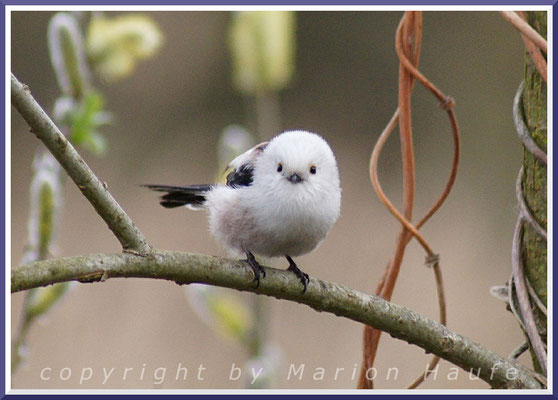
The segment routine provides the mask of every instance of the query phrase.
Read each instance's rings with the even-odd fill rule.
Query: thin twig
[[[407,110],[400,128],[400,135],[402,158],[403,182],[403,205],[405,216],[400,219],[406,221],[412,217],[414,190],[414,161],[410,117],[410,95],[413,85],[413,80],[407,73],[400,63],[399,74],[399,107],[380,137],[379,141],[385,138],[379,147],[381,148],[396,125],[398,118],[401,119],[401,106],[405,107]],[[376,290],[376,294],[387,300],[391,298],[400,269],[405,249],[409,236],[408,230],[404,225],[398,236],[394,255],[387,267],[385,273]],[[364,330],[364,356],[358,388],[373,389],[373,381],[367,377],[366,372],[373,366],[381,334],[381,331],[375,330],[367,326]],[[409,32],[411,23],[420,30],[420,24],[415,25],[414,13],[406,12],[400,21],[396,36],[403,30],[407,31],[405,37],[410,39],[412,34],[416,44],[421,36],[420,32]],[[418,51],[414,53],[418,62]]]
[[[447,314],[445,297],[443,281],[441,273],[441,269],[437,260],[433,264],[433,268],[435,275],[437,288],[439,308],[439,318],[441,324],[446,325],[447,321]],[[440,360],[439,356],[433,356],[425,372],[417,377],[407,388],[409,389],[413,389],[417,387],[428,378]]]
[[[548,316],[546,307],[542,302],[536,293],[534,289],[530,283],[528,279],[526,279],[526,283],[530,297],[534,302],[542,313],[547,317]]]
[[[520,208],[520,218],[522,218],[532,226],[545,240],[547,239],[546,232],[538,223],[531,214],[526,204],[523,194],[522,187],[523,167],[521,167],[516,180],[516,188],[515,186],[516,195]],[[547,309],[537,295],[530,283],[528,279],[525,279],[525,283],[530,297],[545,316],[547,316]],[[528,331],[522,320],[514,309],[513,310],[520,324],[525,331]],[[513,302],[513,297],[509,300]]]
[[[508,357],[509,360],[514,361],[518,358],[526,351],[529,349],[529,342],[525,341],[515,349],[512,352]]]
[[[11,352],[12,350],[11,359],[11,367],[12,371],[16,370],[19,365],[24,359],[21,354],[26,341],[27,335],[31,326],[32,321],[29,317],[28,312],[22,312],[20,322],[15,338],[12,343]],[[31,299],[32,294],[34,290],[29,290],[31,291],[25,293],[25,297],[23,301],[23,309],[26,310]]]
[[[449,194],[455,181],[459,162],[460,144],[459,132],[455,115],[452,109],[454,104],[452,99],[447,97],[421,74],[414,66],[418,64],[418,52],[413,55],[413,62],[408,59],[403,48],[403,38],[411,36],[403,33],[403,18],[398,28],[396,36],[396,50],[401,61],[411,73],[411,83],[410,90],[412,90],[412,79],[416,78],[428,88],[442,103],[442,108],[447,111],[452,128],[454,147],[452,167],[444,190],[438,199],[417,224],[415,228],[395,207],[389,200],[381,188],[377,174],[377,168],[379,155],[387,139],[395,127],[399,116],[399,108],[394,114],[392,118],[380,136],[373,150],[370,162],[370,179],[379,198],[388,209],[401,223],[404,227],[404,231],[400,234],[398,243],[395,257],[389,265],[385,276],[391,277],[390,285],[386,285],[384,277],[379,286],[379,292],[383,298],[386,293],[390,295],[393,288],[402,256],[401,252],[411,239],[409,232],[416,238],[426,251],[427,257],[431,258],[436,256],[427,242],[418,230],[441,206]],[[365,387],[364,376],[365,369],[372,366],[381,332],[374,332],[365,327],[365,354],[359,387]],[[440,311],[440,321],[446,324],[446,307],[441,272],[437,258],[435,263],[431,263],[435,273]],[[415,388],[427,377],[430,372],[421,375],[408,388]],[[429,365],[429,372],[437,364],[438,360],[434,356]],[[421,20],[418,20],[419,30],[417,47],[420,48]],[[368,341],[372,343],[367,346]],[[371,383],[367,386],[371,388]]]
[[[266,277],[256,290],[251,269],[244,261],[232,260],[205,255],[154,250],[150,255],[142,256],[129,253],[113,254],[100,254],[70,257],[30,263],[12,269],[11,282],[12,293],[57,282],[76,280],[82,282],[101,282],[113,278],[144,278],[170,280],[179,284],[200,283],[247,291],[305,304],[318,311],[324,311],[368,325],[387,332],[392,336],[418,346],[466,370],[480,369],[480,377],[495,388],[540,388],[539,383],[520,366],[513,363],[440,324],[406,308],[385,301],[377,296],[363,294],[337,283],[326,282],[312,277],[305,293],[300,290],[300,283],[295,276],[287,271],[266,267]],[[508,378],[512,372],[516,380]]]
[[[542,237],[547,241],[547,233],[545,229],[537,222],[531,214],[528,208],[523,194],[522,187],[523,167],[521,167],[516,180],[516,195],[520,210],[521,214],[525,219],[535,230]]]
[[[545,83],[547,83],[547,63],[539,48],[534,45],[529,39],[522,35],[522,39],[529,55],[531,58],[535,67],[541,76]]]
[[[529,130],[524,121],[523,114],[520,108],[521,102],[521,96],[524,89],[524,80],[518,88],[515,95],[513,103],[513,115],[514,123],[517,133],[527,150],[538,160],[546,165],[547,163],[547,154],[541,149],[540,149],[531,136]]]
[[[11,78],[11,100],[12,104],[27,122],[36,136],[41,140],[66,171],[108,226],[120,242],[124,250],[147,254],[151,248],[137,227],[91,170],[75,149],[35,100],[26,85],[21,84],[12,73]]]
[[[520,312],[516,309],[513,294],[515,291],[514,276],[513,271],[509,281],[509,288],[510,288],[508,293],[509,299],[508,304],[510,305],[510,309],[512,313],[516,318],[521,328],[525,331],[526,331],[526,329],[521,316]]]
[[[380,136],[373,150],[370,161],[370,178],[377,195],[382,203],[399,222],[404,226],[406,230],[410,231],[429,255],[434,253],[434,252],[426,240],[414,225],[412,225],[407,218],[400,213],[386,195],[379,181],[377,170],[379,156],[386,142],[397,123],[398,114],[399,109],[394,114],[392,118]]]
[[[543,79],[546,84],[547,82],[547,64],[545,56],[541,52],[540,48],[532,41],[526,36],[522,34],[521,36],[525,46],[537,70]],[[522,19],[526,21],[526,15],[523,11],[519,11],[518,13]]]
[[[519,209],[522,215],[538,234],[542,236],[546,241],[546,231],[535,219],[531,214],[523,196],[523,192],[521,184],[523,177],[523,167],[521,167],[515,181],[515,195],[519,204]]]
[[[522,35],[526,37],[535,44],[535,45],[546,53],[547,53],[547,41],[533,28],[522,18],[514,11],[499,11],[502,17],[513,25]]]
[[[546,374],[547,370],[547,357],[541,337],[538,333],[525,282],[523,270],[523,263],[521,258],[520,241],[522,233],[524,220],[520,214],[514,232],[512,248],[512,266],[514,277],[514,283],[517,295],[519,305],[526,332],[543,373]]]

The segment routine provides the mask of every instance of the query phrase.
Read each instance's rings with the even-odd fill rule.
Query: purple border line
[[[6,143],[3,139],[0,146],[2,163],[0,169],[2,170],[1,177],[1,186],[2,194],[0,200],[2,207],[1,219],[3,229],[1,235],[4,238],[2,246],[2,256],[5,261],[6,249],[6,240],[5,236],[6,228],[6,217],[5,215],[6,205],[5,201],[6,197],[6,185],[5,166],[6,158],[5,147]],[[2,356],[0,360],[0,382],[2,382],[2,386],[0,389],[0,394],[4,394],[6,390],[5,373],[5,364],[7,357],[5,344],[6,342],[5,331],[6,325],[6,312],[5,295],[3,292],[0,301],[2,305],[1,313],[3,321],[0,335],[2,348],[1,352]],[[2,61],[0,68],[2,72],[2,96],[0,101],[2,108],[2,114],[1,123],[4,128],[6,121],[5,109],[5,94],[7,89],[5,86],[5,77],[6,73],[5,68],[5,59],[6,57],[5,40],[3,36],[0,44],[0,48],[3,54]],[[5,28],[5,5],[0,10],[0,23],[4,32]],[[6,284],[4,270],[0,274],[0,287],[4,290]],[[5,265],[4,269],[11,268],[11,266]],[[5,132],[5,135],[12,134],[9,132]]]
[[[433,5],[448,6],[502,6],[506,5],[511,6],[518,5],[529,6],[554,5],[557,0],[536,0],[529,2],[522,0],[492,0],[487,2],[479,0],[455,0],[451,1],[435,0],[404,0],[396,2],[391,2],[387,0],[352,0],[342,3],[337,0],[307,0],[303,1],[289,0],[273,0],[269,1],[255,0],[243,0],[239,1],[227,0],[214,0],[210,2],[196,1],[172,0],[164,0],[160,2],[155,2],[152,0],[120,0],[116,1],[104,0],[88,0],[81,2],[74,0],[55,0],[51,1],[37,0],[18,1],[16,0],[5,0],[0,2],[3,6],[10,5],[40,5],[44,6],[71,5],[109,5],[113,6],[136,5],[142,5],[165,6],[173,5],[212,6],[220,6],[267,5],[271,6],[278,5],[291,5],[302,6],[323,5],[354,6],[358,5],[405,6],[429,6]]]
[[[395,4],[384,1],[360,1],[352,0],[348,3],[340,4],[332,0],[327,1],[307,1],[303,3],[294,1],[275,1],[265,4],[255,1],[215,1],[211,3],[164,0],[157,4],[152,0],[146,0],[132,1],[120,0],[116,2],[111,2],[107,0],[87,0],[78,5],[113,5],[118,6],[131,5],[213,5],[217,6],[236,5],[337,5],[341,6],[362,5],[411,6],[443,5],[448,6],[462,6],[466,5],[477,6],[519,5],[528,6],[553,5],[553,11],[558,0],[551,0],[531,2],[514,0],[510,1],[492,1],[488,3],[477,0],[469,1],[464,0],[452,2],[445,2],[432,0],[428,1],[400,1]],[[56,5],[76,5],[77,1],[68,1],[60,0],[49,2],[37,0],[26,1],[0,0],[0,23],[4,29],[6,5],[41,5],[45,6]],[[4,346],[5,340],[5,330],[2,329],[1,335],[2,341],[2,361],[0,365],[0,381],[4,384],[0,389],[0,398],[13,396],[5,396],[5,350]],[[2,164],[0,168],[2,172],[2,197],[0,201],[5,211],[5,144],[3,140],[0,147],[2,151]],[[508,395],[496,394],[489,395],[485,394],[479,395],[469,393],[464,393],[459,397],[464,398],[486,399],[501,398]],[[226,397],[228,394],[211,394],[207,395],[190,393],[181,395],[183,397],[208,399]],[[129,394],[119,395],[109,394],[109,398],[118,396],[119,399],[124,399],[138,398],[136,394]],[[19,395],[15,398],[22,400],[40,397],[37,395]],[[408,396],[402,393],[395,395],[389,395],[389,399],[399,399]],[[58,399],[61,395],[42,395],[41,398],[52,399]],[[308,394],[306,398],[322,398],[323,394]],[[106,395],[94,394],[87,396],[91,399],[105,397]],[[141,397],[151,398],[162,396],[159,394],[145,394]],[[257,399],[267,395],[261,393],[256,393],[250,396]],[[0,273],[0,283],[4,288],[5,280],[5,275]],[[543,399],[556,398],[552,395],[541,395],[536,397]],[[289,394],[272,394],[276,398],[286,398]],[[2,39],[0,46],[3,51],[5,62],[5,41]],[[520,399],[531,395],[527,392],[516,396]],[[349,395],[334,393],[330,395],[335,398]],[[5,111],[5,96],[1,97],[0,101]],[[432,395],[414,395],[419,398],[431,398]],[[2,213],[1,220],[6,227],[5,213]],[[5,76],[5,63],[1,63],[1,70]],[[388,398],[387,394],[373,394],[382,398]],[[245,397],[245,394],[232,394],[233,397]],[[4,256],[6,249],[5,239],[2,248]],[[4,126],[6,117],[4,113],[1,118]],[[5,94],[5,79],[1,82]],[[2,310],[2,316],[5,317],[5,304]],[[554,152],[558,146],[553,141]],[[5,300],[3,295],[0,301],[3,305]],[[554,24],[557,18],[552,18]]]

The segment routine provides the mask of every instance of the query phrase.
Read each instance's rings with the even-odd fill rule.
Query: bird
[[[252,269],[257,289],[260,284],[260,276],[265,279],[265,268],[256,260],[255,255],[265,257],[285,257],[289,264],[287,270],[293,272],[303,285],[303,294],[307,289],[310,280],[309,275],[299,269],[293,258],[311,252],[322,242],[340,216],[341,192],[339,173],[335,156],[327,142],[317,134],[302,130],[282,132],[270,140],[257,145],[232,160],[227,168],[226,183],[178,186],[150,184],[142,185],[152,190],[166,193],[160,197],[160,204],[166,208],[187,207],[194,210],[205,209],[208,213],[210,231],[217,241],[230,253],[237,256],[246,255],[246,261]]]

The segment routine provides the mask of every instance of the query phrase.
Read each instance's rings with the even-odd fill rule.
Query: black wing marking
[[[250,186],[253,181],[253,165],[246,164],[241,166],[238,170],[234,170],[228,174],[226,178],[226,182],[227,186],[234,188],[245,186]]]
[[[249,186],[253,183],[253,173],[255,160],[260,156],[267,146],[269,142],[262,142],[234,159],[229,166],[233,170],[226,176],[226,182],[227,186],[234,188]]]
[[[193,185],[184,187],[180,186],[156,185],[147,184],[142,186],[146,187],[152,190],[160,192],[167,192],[161,198],[160,204],[164,207],[168,208],[172,208],[189,205],[195,208],[203,206],[205,202],[205,195],[214,186],[210,185]]]

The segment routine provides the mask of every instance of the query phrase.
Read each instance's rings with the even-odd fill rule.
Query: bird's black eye
[[[313,165],[309,168],[311,169],[309,170],[311,174],[316,174],[316,170],[317,170],[315,165]]]
[[[277,172],[282,172],[283,168],[283,167],[282,163],[279,163],[277,167]]]

